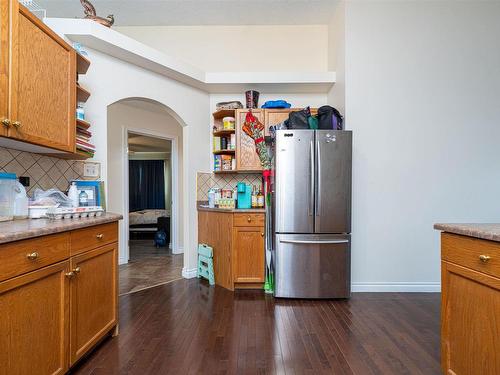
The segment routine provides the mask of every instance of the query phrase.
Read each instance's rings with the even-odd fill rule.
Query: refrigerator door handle
[[[315,215],[320,217],[321,213],[321,162],[320,141],[316,139],[316,177],[315,186],[316,190],[315,199]]]
[[[338,244],[349,243],[349,239],[341,239],[339,240],[280,240],[281,243],[302,244]]]
[[[310,168],[309,172],[310,178],[309,199],[309,216],[313,216],[314,206],[314,187],[315,183],[314,156],[314,145],[313,140],[311,140],[310,145]]]

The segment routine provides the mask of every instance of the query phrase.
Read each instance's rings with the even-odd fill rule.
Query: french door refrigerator
[[[289,298],[349,298],[351,289],[350,280],[351,187],[352,155],[352,131],[316,130],[277,130],[276,135],[275,151],[274,218],[274,241],[275,296]]]

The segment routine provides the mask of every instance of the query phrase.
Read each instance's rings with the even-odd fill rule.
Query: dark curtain
[[[165,209],[165,187],[164,164],[164,160],[129,160],[129,210],[130,212],[148,209]]]

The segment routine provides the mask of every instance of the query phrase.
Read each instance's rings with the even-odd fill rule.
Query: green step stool
[[[209,246],[205,244],[198,244],[198,259],[197,276],[198,278],[202,277],[208,280],[210,285],[214,285],[215,281],[213,263],[213,249]]]

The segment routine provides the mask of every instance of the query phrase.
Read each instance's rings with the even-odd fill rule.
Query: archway
[[[128,263],[130,256],[130,222],[135,220],[129,216],[129,137],[133,136],[148,139],[162,140],[170,142],[171,150],[167,161],[171,167],[171,200],[165,210],[168,214],[148,211],[144,217],[151,219],[151,214],[164,216],[168,215],[171,223],[170,232],[172,254],[183,254],[183,218],[185,211],[182,198],[183,174],[183,128],[185,124],[179,116],[166,105],[155,100],[144,98],[132,97],[119,100],[107,106],[107,135],[108,143],[107,154],[108,210],[122,214],[123,218],[120,228],[120,244],[119,255],[120,264]],[[157,285],[170,280],[171,276],[156,276],[160,279],[148,281],[149,286]],[[182,271],[179,271],[179,279]]]

